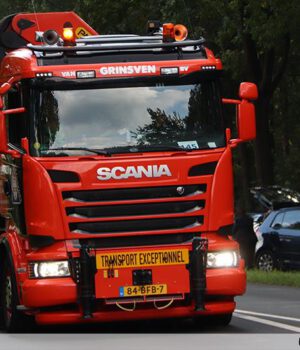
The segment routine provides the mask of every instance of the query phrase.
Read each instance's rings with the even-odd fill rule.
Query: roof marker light
[[[37,73],[35,74],[37,78],[38,77],[52,77],[53,75],[53,73],[51,72],[40,72],[42,73]]]
[[[216,66],[212,65],[208,66],[202,66],[201,69],[204,70],[215,70],[216,68]]]
[[[162,67],[160,70],[161,75],[178,75],[179,71],[179,68],[177,67]]]

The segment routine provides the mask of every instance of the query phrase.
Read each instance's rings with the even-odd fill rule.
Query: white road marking
[[[258,317],[251,316],[238,314],[239,313],[234,313],[234,317],[235,317],[255,322],[260,323],[274,327],[283,329],[300,334],[300,327],[293,326],[282,323],[277,322],[260,318]]]
[[[261,313],[245,310],[241,310],[237,309],[234,311],[240,314],[244,314],[249,315],[259,316],[271,318],[279,319],[296,322],[300,322],[300,319],[298,318],[289,317],[285,316],[276,315],[272,314]]]

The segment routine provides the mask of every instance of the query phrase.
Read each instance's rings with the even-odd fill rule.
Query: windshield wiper
[[[194,149],[189,149],[178,146],[171,146],[165,145],[167,146],[161,145],[153,145],[149,146],[134,146],[130,148],[130,151],[133,152],[142,152],[161,151],[177,151],[190,152]]]
[[[105,151],[100,151],[93,149],[91,149],[83,147],[62,147],[58,148],[52,148],[46,151],[46,152],[57,151],[77,151],[75,150],[81,151],[85,151],[99,155],[111,156],[111,154],[109,152]],[[44,150],[43,152],[45,152]]]

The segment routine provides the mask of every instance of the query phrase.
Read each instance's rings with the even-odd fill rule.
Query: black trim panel
[[[159,219],[135,220],[105,221],[106,222],[86,222],[70,223],[69,226],[71,233],[94,234],[119,233],[142,231],[165,230],[176,230],[192,228],[202,225],[203,221],[203,216],[199,216],[195,217],[187,217]]]
[[[185,233],[183,234],[170,234],[148,235],[137,236],[121,237],[106,237],[99,239],[90,239],[84,241],[90,248],[104,248],[127,247],[150,246],[155,245],[159,245],[180,244],[184,243],[191,242],[195,235],[194,233]],[[74,245],[75,248],[81,245]]]
[[[78,174],[74,172],[69,171],[53,170],[47,170],[48,173],[51,179],[54,183],[71,183],[80,182],[80,179]]]
[[[44,57],[38,59],[38,66],[46,66],[65,65],[67,59],[67,64],[76,64],[74,65],[83,64],[112,63],[140,62],[163,61],[171,61],[193,59],[205,59],[207,58],[204,50],[201,49],[195,52],[181,52],[179,55],[178,52],[170,52],[166,51],[154,52],[137,52],[133,53],[128,52],[116,53],[113,54],[109,53],[91,53],[84,55],[76,55],[65,57],[66,56],[56,57]]]
[[[194,176],[213,175],[217,166],[218,162],[216,161],[217,162],[212,162],[201,164],[194,166],[191,168],[189,170],[188,176]]]
[[[87,218],[100,218],[109,217],[128,216],[149,215],[168,214],[172,214],[185,213],[203,209],[205,204],[204,200],[200,201],[185,201],[177,202],[155,203],[147,203],[135,204],[121,205],[99,206],[77,207],[72,207],[66,208],[66,212],[68,216]]]
[[[94,190],[70,191],[63,191],[63,199],[65,200],[83,202],[119,201],[126,200],[148,199],[185,197],[200,194],[206,192],[206,184],[200,185],[181,185],[175,186],[153,187],[132,188],[120,189]],[[182,193],[182,187],[184,190]],[[180,191],[178,190],[180,187]]]

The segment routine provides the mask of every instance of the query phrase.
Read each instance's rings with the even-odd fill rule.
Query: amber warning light
[[[175,40],[178,41],[182,41],[186,39],[188,35],[188,31],[186,27],[183,25],[179,24],[174,26],[174,30]]]
[[[74,29],[71,23],[70,22],[66,22],[63,27],[63,34],[64,46],[74,46],[75,44],[75,38]]]
[[[163,41],[166,42],[182,41],[186,39],[188,34],[188,31],[186,27],[180,24],[175,25],[172,23],[167,23],[163,24]]]

